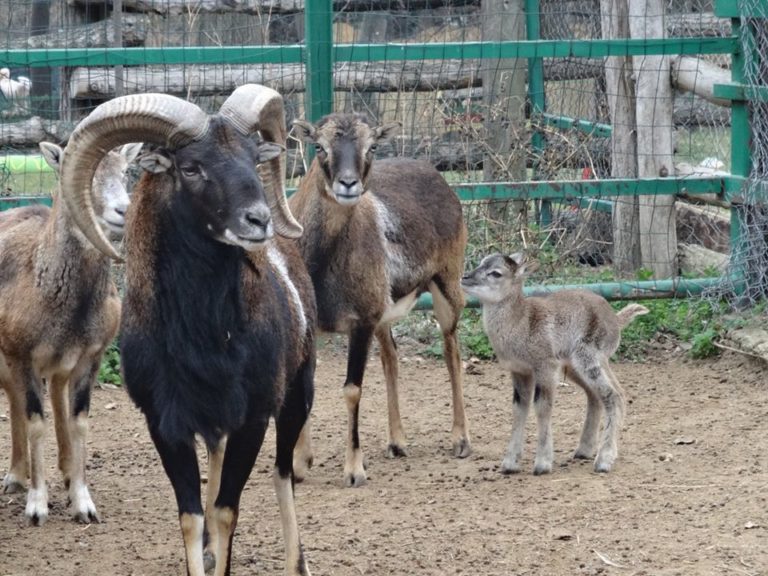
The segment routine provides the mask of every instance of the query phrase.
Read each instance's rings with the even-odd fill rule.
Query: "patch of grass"
[[[459,339],[465,356],[474,357],[484,360],[492,359],[494,356],[493,348],[484,331],[482,321],[482,315],[479,310],[471,309],[465,309],[463,313],[463,317],[459,327]]]
[[[118,344],[115,342],[110,345],[103,356],[97,380],[101,383],[105,383],[122,386],[122,378],[120,370],[120,357]]]
[[[651,341],[659,335],[665,334],[679,341],[690,345],[689,354],[695,358],[704,358],[716,355],[719,351],[714,343],[727,327],[723,320],[724,308],[712,305],[711,301],[688,299],[671,299],[667,300],[649,300],[640,302],[651,311],[646,315],[635,318],[631,324],[624,329],[620,346],[617,353],[620,357],[638,359],[644,356]],[[626,302],[616,302],[612,305],[617,311],[627,304]]]

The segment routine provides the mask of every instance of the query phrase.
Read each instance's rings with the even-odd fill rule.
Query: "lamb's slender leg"
[[[222,468],[226,446],[226,436],[215,446],[208,450],[208,481],[206,487],[205,525],[204,544],[204,563],[206,571],[211,570],[215,565],[216,560],[215,553],[218,547],[218,526],[213,517],[213,510],[220,488]]]
[[[314,374],[314,360],[306,364],[293,385],[289,389],[282,409],[276,421],[276,429],[277,449],[273,479],[280,511],[286,553],[285,560],[285,575],[290,576],[309,576],[310,572],[306,563],[301,545],[296,514],[294,492],[292,478],[292,456],[295,444],[308,417],[312,401],[312,390]]]
[[[344,470],[344,478],[346,487],[359,487],[368,482],[364,466],[359,434],[359,409],[364,373],[374,328],[368,327],[356,327],[350,333],[346,382],[343,389],[348,412],[348,434]]]
[[[301,483],[306,477],[313,464],[313,455],[311,443],[311,430],[310,417],[308,417],[300,433],[294,452],[293,459],[294,481]]]
[[[93,363],[88,374],[77,382],[69,384],[71,389],[70,395],[69,434],[71,441],[71,460],[68,472],[69,481],[69,495],[71,506],[71,513],[74,519],[80,522],[86,523],[99,520],[96,508],[90,495],[86,480],[86,474],[88,419],[92,390],[98,374],[100,354],[98,360]]]
[[[551,418],[554,395],[557,379],[557,367],[545,367],[534,375],[534,406],[536,413],[538,427],[536,456],[533,473],[539,475],[551,472],[553,459],[553,441],[551,427]]]
[[[525,436],[525,426],[533,393],[533,380],[531,376],[519,374],[512,372],[513,386],[513,430],[500,471],[505,474],[516,473],[520,471],[520,462],[522,455]]]
[[[591,459],[595,457],[597,443],[600,423],[602,412],[602,404],[594,389],[586,382],[576,370],[570,369],[568,372],[568,377],[579,386],[583,389],[587,397],[587,410],[578,447],[573,456],[576,459]]]
[[[250,474],[264,439],[269,420],[269,414],[250,415],[245,425],[231,434],[228,439],[222,467],[220,488],[211,515],[212,523],[217,523],[218,543],[215,551],[216,563],[214,576],[229,576],[231,572],[231,555],[234,535],[238,519],[240,498],[246,482]],[[292,457],[291,451],[288,457]]]
[[[3,479],[3,493],[7,494],[25,491],[28,472],[28,456],[29,452],[26,407],[26,398],[23,390],[13,384],[4,383],[8,398],[11,427],[11,442],[12,446],[10,467]]]
[[[454,456],[461,458],[467,457],[472,453],[468,422],[466,417],[463,388],[463,376],[457,332],[458,323],[464,304],[463,294],[458,283],[460,272],[452,282],[450,278],[438,277],[428,286],[433,298],[433,310],[442,331],[444,356],[449,374],[452,390],[453,419],[451,436]]]
[[[377,327],[375,334],[379,343],[382,366],[386,382],[388,414],[388,442],[387,455],[391,458],[408,456],[405,448],[406,442],[401,420],[399,405],[398,374],[398,357],[395,343],[389,323]]]
[[[25,380],[30,383],[27,388],[26,411],[30,448],[31,476],[30,487],[27,493],[25,515],[30,522],[35,525],[43,525],[48,517],[48,497],[43,456],[44,448],[45,425],[43,404],[44,400],[42,383],[30,375]]]
[[[597,391],[605,407],[606,415],[606,421],[601,444],[595,462],[594,468],[596,472],[609,472],[618,454],[618,440],[625,412],[625,401],[623,392],[616,377],[608,364],[608,360],[604,359],[601,363],[601,369],[600,375],[596,380],[598,387]]]
[[[204,519],[200,491],[200,475],[193,438],[185,443],[171,443],[166,441],[150,422],[148,422],[150,434],[175,494],[178,508],[180,525],[185,548],[187,572],[187,576],[204,576],[203,544],[204,534]]]

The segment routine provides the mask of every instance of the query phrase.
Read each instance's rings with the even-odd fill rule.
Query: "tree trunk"
[[[483,140],[486,150],[483,162],[483,177],[485,181],[526,181],[526,154],[529,139],[525,116],[527,63],[526,59],[483,60],[481,72],[484,97],[484,129]],[[525,18],[522,0],[482,0],[482,40],[487,41],[525,40]],[[507,202],[496,202],[489,205],[491,222],[505,226],[507,218]],[[513,204],[513,216],[525,211],[525,202],[516,200]]]
[[[632,69],[631,59],[624,57],[608,57],[605,62],[606,90],[610,117],[613,127],[611,139],[611,177],[616,178],[637,178],[634,86],[631,81]],[[616,198],[613,213],[613,260],[615,269],[621,273],[634,272],[641,264],[639,237],[639,226],[638,203],[635,197],[625,196]],[[628,8],[627,0],[601,0],[601,25],[603,39],[625,38],[629,36]]]
[[[633,65],[635,76],[638,173],[639,178],[673,177],[674,173],[673,160],[673,148],[672,93],[669,56],[633,56]],[[673,196],[645,195],[639,197],[640,248],[643,268],[652,270],[655,278],[670,278],[678,275],[675,213]],[[630,0],[630,36],[638,39],[665,37],[664,14],[664,0]]]

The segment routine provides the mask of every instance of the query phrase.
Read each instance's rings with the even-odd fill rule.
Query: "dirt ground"
[[[529,473],[503,477],[498,470],[511,428],[512,394],[509,376],[492,363],[473,364],[464,381],[474,452],[470,459],[456,460],[450,456],[450,406],[447,373],[441,363],[402,351],[402,413],[411,448],[407,459],[387,460],[384,383],[377,357],[372,357],[363,396],[362,435],[370,483],[359,489],[343,488],[342,475],[346,419],[341,390],[345,362],[341,349],[329,342],[320,352],[314,420],[315,465],[308,480],[297,487],[299,523],[309,565],[314,575],[646,575],[651,576],[768,575],[768,398],[764,366],[732,352],[715,360],[691,361],[679,353],[664,352],[643,363],[616,363],[616,370],[630,401],[616,466],[609,475],[594,474],[590,463],[568,460],[578,441],[585,404],[583,392],[571,385],[559,387],[554,413],[555,469],[551,475],[536,477]],[[65,491],[55,469],[53,432],[48,433],[51,517],[41,528],[25,526],[23,495],[0,495],[0,576],[44,575],[182,575],[183,553],[173,497],[139,413],[121,389],[95,391],[91,422],[89,473],[91,491],[103,522],[78,526],[67,517]],[[234,550],[234,574],[282,574],[283,547],[271,478],[274,438],[269,435],[244,495]],[[5,397],[0,402],[0,471],[8,467],[10,425]],[[528,471],[533,467],[534,425],[529,421],[525,461]]]

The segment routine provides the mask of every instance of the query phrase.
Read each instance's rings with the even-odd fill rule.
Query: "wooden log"
[[[678,252],[681,272],[686,275],[701,277],[706,275],[710,275],[714,272],[719,274],[723,274],[727,267],[729,258],[726,253],[717,252],[695,244],[681,243],[678,247]]]
[[[34,49],[83,48],[112,46],[114,41],[114,30],[109,20],[68,28],[60,27],[45,34],[11,40],[10,49]],[[146,37],[149,20],[147,16],[139,14],[123,14],[123,46],[130,47],[143,45]]]
[[[728,253],[730,246],[730,210],[713,206],[699,206],[685,202],[677,202],[675,206],[676,210],[678,241],[686,243],[697,244],[715,252]]]
[[[714,84],[725,84],[731,82],[731,72],[716,66],[699,58],[684,56],[672,56],[671,61],[671,71],[672,83],[680,90],[694,93],[700,97],[720,106],[728,106],[732,105],[729,100],[714,97]]]
[[[711,127],[715,126],[722,127],[726,127],[731,125],[731,111],[729,107],[723,107],[712,103],[690,92],[685,93],[677,91],[675,95],[673,105],[673,121],[676,126],[694,127],[703,126]]]

